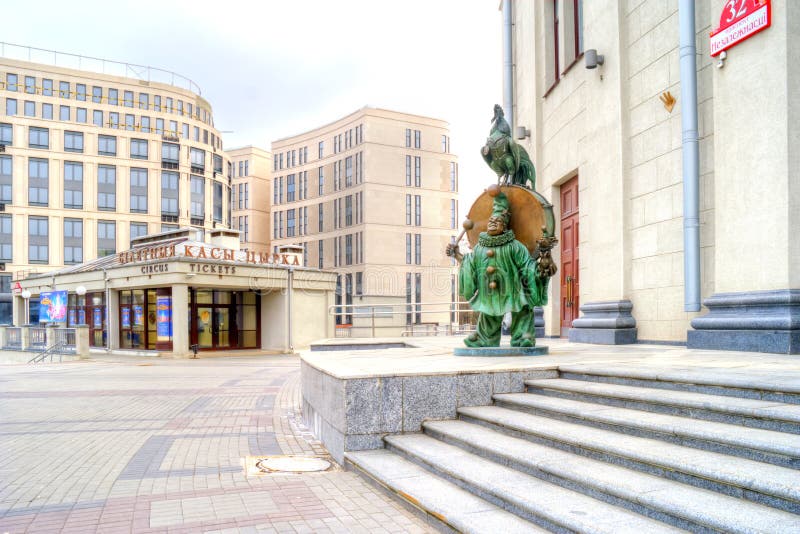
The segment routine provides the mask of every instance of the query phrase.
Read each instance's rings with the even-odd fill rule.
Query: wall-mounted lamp
[[[521,140],[531,136],[529,135],[531,134],[530,130],[523,126],[517,126],[515,129],[515,133],[516,139]]]
[[[75,291],[77,295],[82,296],[86,294],[87,290],[84,286],[80,285],[82,286],[78,286]]]
[[[595,69],[599,65],[604,65],[604,55],[597,54],[596,49],[589,49],[584,52],[585,64],[586,69]]]
[[[21,297],[24,299],[30,299],[32,295],[30,291],[28,290],[24,290],[23,292],[22,290]]]
[[[724,67],[724,63],[727,57],[727,53],[723,50],[718,56],[719,60],[716,66],[720,69]]]

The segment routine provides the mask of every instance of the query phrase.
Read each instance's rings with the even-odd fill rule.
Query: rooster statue
[[[483,158],[492,170],[497,174],[499,185],[519,185],[535,191],[535,168],[526,150],[512,139],[510,126],[504,117],[504,113],[501,106],[495,105],[490,134],[481,152]]]

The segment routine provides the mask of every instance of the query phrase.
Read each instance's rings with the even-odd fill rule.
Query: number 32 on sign
[[[710,33],[710,52],[713,57],[767,28],[771,25],[771,0],[726,0],[720,18],[719,27]]]

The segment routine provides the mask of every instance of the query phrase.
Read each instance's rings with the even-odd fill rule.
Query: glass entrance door
[[[197,330],[197,343],[200,349],[219,349],[230,348],[231,338],[230,332],[231,328],[230,313],[229,305],[206,306],[198,306],[196,318]]]
[[[197,330],[197,343],[200,348],[212,348],[215,346],[214,339],[214,328],[213,323],[214,307],[197,307],[197,314],[196,318]]]

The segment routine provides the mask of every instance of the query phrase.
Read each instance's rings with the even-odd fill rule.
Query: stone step
[[[747,398],[793,404],[800,404],[800,375],[782,376],[766,371],[756,374],[751,371],[743,372],[715,368],[660,368],[652,366],[633,367],[620,365],[565,364],[558,366],[561,378],[665,389],[671,389],[727,396]]]
[[[689,417],[783,432],[800,433],[800,405],[684,391],[622,385],[609,383],[562,379],[526,380],[528,392],[603,404]]]
[[[682,445],[729,454],[791,468],[800,468],[800,436],[792,434],[709,421],[696,420],[670,415],[527,393],[494,394],[496,405],[572,422],[579,422],[597,427],[633,435],[654,438]]]
[[[800,517],[759,504],[724,495],[567,452],[503,434],[482,426],[456,420],[444,421],[428,421],[423,424],[426,434],[500,464],[527,473],[536,477],[668,523],[675,526],[697,532],[705,530],[742,533],[762,531],[771,532],[787,532],[800,527]]]
[[[504,510],[437,476],[420,466],[388,450],[382,449],[346,453],[345,458],[346,466],[357,471],[370,481],[402,501],[437,527],[444,526],[459,532],[479,534],[500,532],[507,533],[531,534],[548,532],[510,512]]]
[[[634,469],[736,497],[740,497],[795,513],[800,513],[800,473],[796,470],[756,461],[678,445],[659,440],[628,435],[580,424],[565,422],[497,406],[461,407],[458,411],[460,419],[485,425],[510,435]]]
[[[596,533],[635,533],[678,532],[674,527],[548,482],[480,457],[454,446],[422,434],[386,435],[385,440],[388,447],[463,488],[528,520],[555,531],[589,532]],[[492,532],[503,532],[500,528]]]

